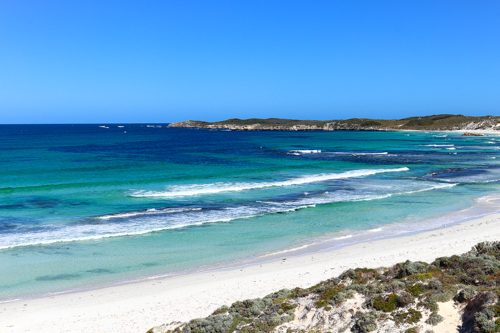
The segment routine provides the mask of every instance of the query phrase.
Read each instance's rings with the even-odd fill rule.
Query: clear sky
[[[228,118],[273,117],[307,119],[334,119],[358,117],[392,118],[443,113],[458,113],[470,115],[500,115],[500,1],[421,0],[257,1],[190,1],[104,0],[68,1],[0,0],[0,123],[169,122],[190,119],[214,121]]]

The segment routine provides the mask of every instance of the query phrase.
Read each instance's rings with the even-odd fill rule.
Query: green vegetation
[[[390,294],[385,300],[382,296],[379,296],[373,299],[373,303],[372,304],[373,308],[379,311],[387,312],[391,312],[395,310],[397,301],[398,301],[398,296],[394,294]]]
[[[296,315],[304,317],[303,311],[314,310],[316,314],[326,313],[324,318],[331,318],[330,313],[343,319],[335,331],[368,332],[379,330],[384,331],[386,327],[397,327],[402,332],[417,332],[422,325],[436,325],[443,321],[443,317],[439,314],[439,302],[454,301],[463,308],[463,321],[461,326],[463,332],[500,332],[500,242],[479,243],[465,254],[438,258],[431,263],[405,261],[388,268],[369,269],[363,268],[347,270],[337,278],[329,279],[307,289],[297,288],[290,290],[284,289],[261,298],[235,302],[230,306],[222,306],[207,318],[195,319],[176,328],[172,333],[222,333],[243,332],[247,333],[272,332],[279,326],[294,320]],[[353,308],[354,297],[363,302],[362,307]],[[286,333],[298,333],[307,331],[288,328]],[[306,332],[324,332],[319,328]]]

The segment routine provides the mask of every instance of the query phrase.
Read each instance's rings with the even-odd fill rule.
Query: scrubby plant
[[[438,324],[444,320],[444,318],[440,315],[434,312],[433,312],[425,322],[430,325],[432,325],[434,326]]]
[[[369,332],[373,331],[377,329],[377,326],[376,321],[378,317],[376,313],[372,312],[364,313],[360,311],[358,311],[355,315],[356,321],[351,330],[355,333],[362,333]]]
[[[399,307],[405,307],[409,305],[414,303],[415,299],[411,294],[407,292],[403,292],[398,296],[397,305]]]
[[[422,293],[423,293],[425,289],[423,285],[419,283],[413,285],[411,285],[406,288],[406,291],[413,295],[413,296],[417,297]]]
[[[398,297],[396,294],[392,294],[385,298],[382,296],[378,296],[373,298],[372,301],[372,307],[377,310],[380,311],[387,312],[391,312],[395,310],[397,301],[398,301]]]
[[[218,314],[209,316],[203,319],[197,319],[193,320],[187,324],[184,328],[183,333],[224,333],[228,331],[231,326],[233,322],[233,315]]]
[[[478,328],[480,332],[485,332],[483,333],[490,332],[494,332],[496,325],[491,319],[486,312],[477,312],[475,316],[475,320],[477,327]]]
[[[442,289],[442,283],[438,280],[430,280],[428,283],[428,287],[431,289],[440,290]]]
[[[413,327],[409,328],[406,331],[405,329],[405,333],[418,333],[420,331],[418,327]]]
[[[421,312],[414,309],[410,309],[406,312],[397,312],[393,314],[392,318],[395,323],[399,325],[402,324],[415,324],[419,322],[422,318],[422,316]]]
[[[313,300],[314,306],[325,311],[332,311],[341,303],[358,293],[364,296],[366,301],[353,318],[355,322],[352,328],[353,332],[368,332],[377,329],[377,322],[393,319],[399,324],[410,325],[418,323],[422,317],[420,311],[431,312],[425,323],[435,325],[444,319],[438,314],[438,302],[445,302],[452,299],[463,304],[464,311],[462,327],[464,331],[492,332],[496,330],[500,332],[500,242],[479,243],[470,251],[464,254],[438,258],[430,264],[407,261],[388,268],[369,269],[365,268],[347,270],[337,278],[333,278],[306,289],[298,288],[291,290],[284,289],[260,299],[247,300],[233,303],[230,307],[224,306],[218,309],[210,316],[204,319],[197,319],[185,324],[172,333],[181,333],[180,329],[187,333],[246,333],[269,332],[273,330],[279,325],[293,319],[298,299],[307,297]]]
[[[426,301],[418,303],[418,306],[421,307],[425,308],[431,311],[432,312],[436,312],[440,309],[439,308],[436,302],[431,302],[433,301],[426,300]]]
[[[399,280],[395,280],[390,286],[391,290],[394,292],[395,292],[401,289],[406,288],[406,283]]]
[[[474,289],[470,288],[465,288],[458,293],[456,297],[456,300],[461,303],[473,299],[476,293]]]
[[[367,291],[367,287],[365,285],[357,284],[354,283],[345,288],[348,290],[352,290],[361,293],[363,293]]]
[[[429,301],[434,302],[445,302],[449,301],[455,296],[457,292],[457,288],[452,286],[446,286],[446,288],[442,288],[440,292],[435,293],[431,293],[428,298]]]

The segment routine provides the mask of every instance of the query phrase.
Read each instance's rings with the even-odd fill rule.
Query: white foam
[[[64,227],[53,226],[48,230],[23,234],[10,234],[0,235],[0,249],[5,249],[24,246],[37,245],[43,245],[66,242],[83,241],[89,241],[113,237],[134,236],[171,229],[175,229],[212,223],[230,222],[239,219],[245,219],[275,213],[282,213],[291,212],[306,208],[315,207],[315,205],[299,205],[293,206],[281,205],[261,207],[243,206],[227,208],[219,210],[201,211],[188,212],[184,214],[178,215],[163,216],[150,218],[146,217],[130,220],[126,223],[93,224],[62,226]]]
[[[419,146],[426,147],[452,147],[455,145],[453,144],[429,144],[427,145],[421,145]]]
[[[331,180],[368,176],[388,172],[400,172],[410,170],[406,167],[392,169],[368,169],[354,170],[340,173],[320,174],[304,176],[282,181],[271,182],[243,183],[220,183],[202,184],[182,186],[172,186],[168,187],[167,191],[145,191],[143,190],[135,191],[129,194],[132,197],[162,197],[167,198],[185,196],[189,196],[211,194],[215,194],[225,192],[231,192],[266,188],[271,187],[290,186],[301,185],[316,182],[321,182]]]
[[[145,210],[121,213],[105,215],[97,217],[98,219],[105,220],[113,219],[118,218],[124,218],[148,215],[169,214],[176,213],[192,211],[198,211],[203,208],[175,208],[157,209],[153,208]]]
[[[388,152],[332,152],[326,154],[339,155],[351,155],[355,156],[360,155],[388,155]]]
[[[367,231],[369,232],[381,232],[382,230],[382,228],[377,228],[373,229]]]
[[[316,153],[320,153],[323,151],[319,150],[291,150],[291,153],[308,154]]]
[[[347,154],[354,155],[388,155],[388,152],[382,152],[378,153],[349,153]]]
[[[333,239],[337,240],[348,239],[353,237],[354,236],[350,234],[348,235],[343,236],[335,238]]]

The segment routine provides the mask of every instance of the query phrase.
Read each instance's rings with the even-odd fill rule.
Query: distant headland
[[[476,130],[487,131],[500,131],[500,116],[487,116],[479,117],[459,115],[442,114],[438,115],[416,117],[412,117],[400,119],[379,119],[357,118],[342,120],[331,120],[327,121],[282,119],[276,118],[260,119],[256,118],[244,119],[239,119],[235,118],[217,122],[194,121],[190,120],[172,123],[167,127],[174,128],[193,128],[216,129],[226,129],[238,131],[335,131],[340,130],[363,131],[393,131],[414,130],[437,131],[472,131]]]

